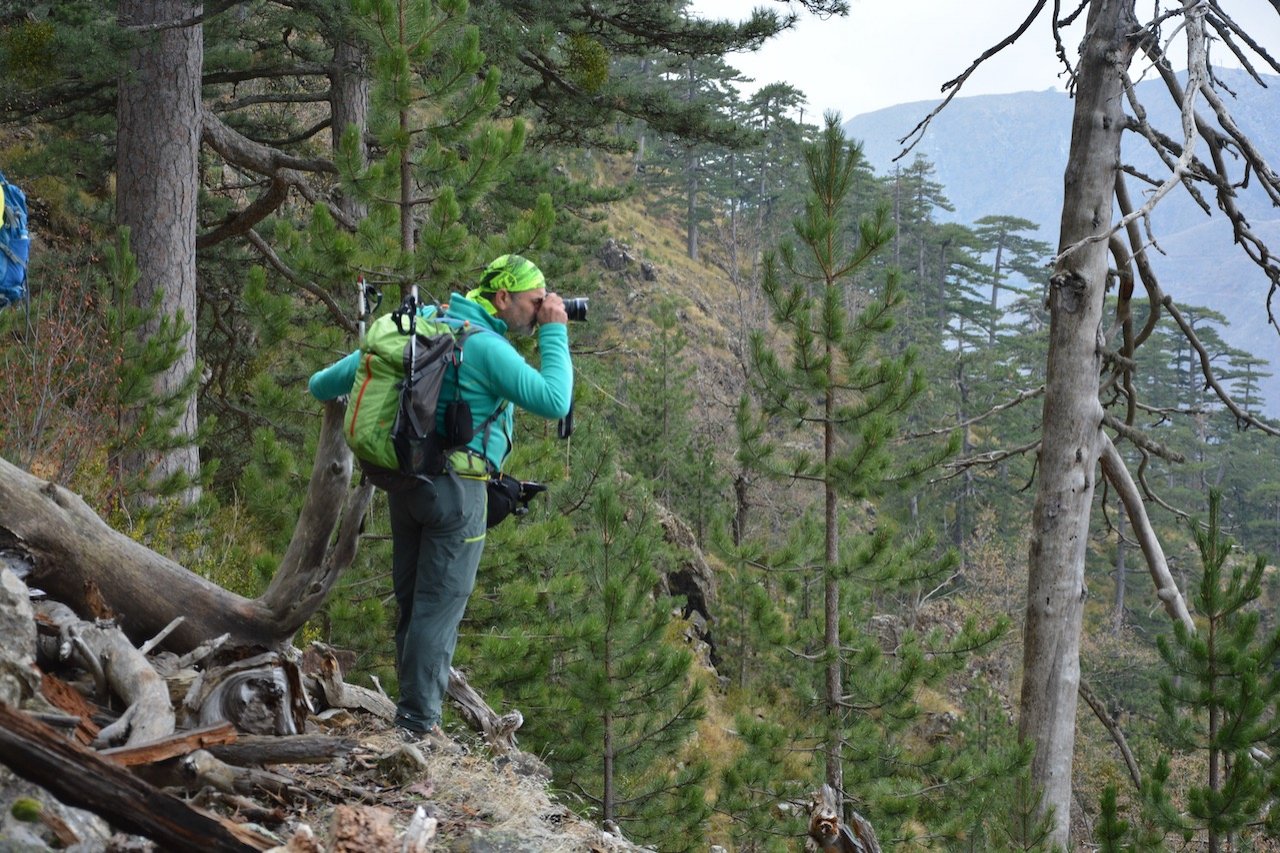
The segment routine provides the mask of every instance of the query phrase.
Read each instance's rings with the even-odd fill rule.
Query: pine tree
[[[675,630],[681,603],[660,592],[675,564],[642,477],[620,476],[608,426],[593,413],[595,402],[589,393],[577,400],[580,427],[573,437],[573,468],[563,480],[564,450],[549,437],[518,435],[510,469],[551,484],[551,493],[526,518],[491,529],[479,588],[469,607],[457,661],[496,708],[511,702],[526,715],[520,739],[524,748],[549,757],[555,786],[571,793],[571,801],[594,820],[616,822],[628,838],[664,850],[701,850],[707,809],[702,788],[708,769],[693,740],[703,713],[704,690],[692,666],[692,655]]]
[[[1175,811],[1168,808],[1166,790],[1167,764],[1157,768],[1146,794],[1148,807],[1170,833],[1204,833],[1210,852],[1234,848],[1235,843],[1246,844],[1260,831],[1274,838],[1278,819],[1270,805],[1280,793],[1280,779],[1255,759],[1257,749],[1272,755],[1280,745],[1276,714],[1280,696],[1280,677],[1272,664],[1280,650],[1280,627],[1264,627],[1256,603],[1261,593],[1266,560],[1260,556],[1251,561],[1232,559],[1233,543],[1220,529],[1221,494],[1211,490],[1207,525],[1191,525],[1203,571],[1191,597],[1201,622],[1195,635],[1175,621],[1173,635],[1158,637],[1157,649],[1169,670],[1160,680],[1163,737],[1170,747],[1196,758],[1202,775],[1186,788],[1186,801]]]
[[[606,0],[593,5],[589,16],[576,7],[552,0],[492,0],[474,4],[473,19],[481,27],[483,51],[502,72],[503,104],[512,114],[532,116],[535,127],[535,146],[553,145],[583,149],[626,150],[631,147],[628,128],[642,127],[649,132],[682,139],[725,142],[740,137],[740,128],[702,103],[687,101],[682,81],[670,79],[642,61],[666,56],[678,62],[719,57],[731,51],[753,49],[795,22],[795,18],[761,8],[752,11],[745,22],[705,21],[685,14],[686,0]]]
[[[989,778],[978,766],[1015,776],[1026,754],[939,744],[908,747],[909,733],[919,717],[918,692],[938,683],[962,655],[934,655],[940,639],[902,631],[889,640],[874,633],[870,617],[901,592],[936,586],[954,563],[948,556],[938,557],[930,537],[900,537],[894,524],[867,504],[909,483],[939,458],[925,453],[906,460],[893,444],[898,425],[924,387],[909,350],[896,355],[882,349],[901,297],[893,274],[869,292],[850,286],[859,271],[893,240],[887,205],[861,220],[852,246],[840,241],[861,151],[846,140],[832,115],[819,139],[805,150],[810,193],[804,216],[794,225],[801,247],[784,246],[765,260],[764,289],[790,358],[784,363],[762,332],[752,338],[752,390],[774,439],[757,450],[753,459],[789,479],[791,501],[803,518],[809,505],[816,539],[795,540],[810,549],[800,563],[820,591],[821,607],[808,612],[805,583],[787,647],[799,649],[814,664],[791,688],[799,717],[793,740],[811,745],[823,755],[827,784],[861,800],[860,811],[871,819],[887,818],[886,835],[904,840],[918,832],[958,833],[983,807],[976,779]],[[954,648],[977,649],[1004,630],[1001,623],[986,631],[968,629],[951,639]],[[862,308],[850,317],[851,304]]]
[[[655,544],[661,536],[640,495],[606,486],[593,498],[590,535],[580,538],[574,569],[582,575],[584,596],[575,624],[566,637],[569,655],[556,681],[572,700],[575,711],[568,719],[559,760],[563,782],[597,805],[602,820],[618,821],[630,837],[670,850],[702,848],[699,837],[706,811],[701,784],[707,773],[704,760],[680,754],[702,715],[702,688],[691,680],[689,651],[671,647],[666,643],[672,603],[653,596],[660,570],[669,560]]]

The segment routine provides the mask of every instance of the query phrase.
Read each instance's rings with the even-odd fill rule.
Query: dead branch
[[[1177,463],[1182,463],[1186,461],[1185,457],[1153,439],[1143,431],[1127,424],[1108,414],[1103,414],[1103,424],[1113,429],[1119,434],[1150,454]]]
[[[503,755],[516,749],[514,735],[523,723],[523,716],[517,709],[500,716],[490,708],[483,698],[468,682],[465,675],[451,666],[447,693],[457,704],[464,718],[474,730],[483,734],[496,753]]]
[[[1280,73],[1280,63],[1260,44],[1223,11],[1218,0],[1211,0],[1210,4],[1214,13],[1208,17],[1209,22],[1243,67],[1255,81],[1261,84],[1262,82],[1249,57],[1236,43],[1237,38],[1250,48],[1256,56],[1260,56],[1276,73]]]
[[[1147,515],[1144,502],[1135,485],[1121,456],[1108,435],[1104,431],[1100,436],[1100,460],[1103,474],[1119,494],[1146,561],[1159,598],[1170,617],[1179,622],[1191,633],[1195,633],[1195,625],[1187,609],[1185,601],[1172,576],[1158,539]]]
[[[361,521],[372,498],[372,486],[366,485],[350,491],[353,457],[342,434],[342,423],[346,405],[338,400],[324,403],[324,417],[306,499],[289,545],[271,582],[259,601],[290,628],[289,635],[298,630],[323,603],[333,585],[354,559]],[[338,538],[331,548],[330,541],[334,525],[338,523]]]
[[[1134,336],[1132,351],[1136,351],[1151,335],[1159,319],[1163,294],[1134,219],[1130,218],[1126,229],[1130,251],[1130,257],[1137,270],[1139,279],[1143,284],[1148,296],[1149,309],[1147,318],[1142,330]],[[1122,215],[1127,217],[1133,208],[1123,174],[1118,172],[1116,176],[1115,197]]]
[[[1206,98],[1214,109],[1221,126],[1228,129],[1229,139],[1197,115],[1197,130],[1207,146],[1213,165],[1212,169],[1203,169],[1199,176],[1215,187],[1218,205],[1232,224],[1235,241],[1270,280],[1267,304],[1269,322],[1280,332],[1280,328],[1272,309],[1272,299],[1280,287],[1280,266],[1268,247],[1253,231],[1236,201],[1235,186],[1230,179],[1223,153],[1233,144],[1246,162],[1246,181],[1250,170],[1255,174],[1274,204],[1280,203],[1280,180],[1256,149],[1239,130],[1222,101],[1213,93],[1213,98]],[[1153,62],[1172,97],[1179,103],[1186,97],[1173,69],[1163,56],[1157,52],[1152,55]],[[1202,91],[1212,88],[1206,83],[1201,86]]]
[[[991,465],[1012,457],[1029,453],[1035,451],[1040,445],[1040,440],[1036,440],[1014,448],[990,451],[985,453],[942,463],[944,468],[951,469],[949,473],[941,477],[930,480],[931,483],[941,482],[959,475],[966,469],[971,467]]]
[[[963,422],[950,426],[909,434],[903,437],[902,441],[909,441],[941,435],[949,434],[959,429],[964,429],[1002,412],[1016,407],[1026,401],[1041,396],[1045,387],[1041,385],[1034,389],[1022,390],[1012,399],[996,405],[981,413]]]
[[[940,90],[946,94],[944,100],[938,105],[906,135],[897,141],[905,147],[892,161],[897,162],[913,149],[923,138],[925,132],[932,121],[950,102],[961,90],[964,84],[981,64],[1015,42],[1031,25],[1044,9],[1045,0],[1036,0],[1035,5],[1015,31],[988,49],[974,61],[959,75],[943,84]]]
[[[174,732],[175,720],[166,684],[146,659],[113,624],[83,622],[68,608],[56,602],[42,601],[32,605],[42,620],[55,626],[64,641],[60,643],[60,657],[74,656],[89,668],[102,673],[106,688],[126,702],[127,708],[118,720],[100,731],[96,740],[101,746],[122,740],[126,746],[135,746],[166,738]],[[73,636],[77,642],[67,642]]]
[[[274,798],[291,801],[316,802],[316,797],[298,786],[293,779],[284,774],[248,767],[236,767],[221,761],[205,750],[196,750],[178,761],[176,765],[176,779],[172,784],[195,792],[207,786],[226,794],[238,794],[247,796],[264,793]]]
[[[326,763],[353,752],[358,744],[356,739],[321,735],[267,736],[248,735],[237,737],[234,741],[203,746],[209,753],[221,761],[238,766],[278,764],[313,764]]]
[[[1127,768],[1136,791],[1140,791],[1142,786],[1140,770],[1127,743],[1125,736],[1117,721],[1110,715],[1102,702],[1092,691],[1085,680],[1081,679],[1078,690],[1079,694],[1086,702],[1109,733],[1121,754]]]
[[[1204,28],[1205,4],[1195,4],[1185,11],[1188,52],[1188,92],[1180,101],[1183,138],[1181,156],[1171,165],[1169,177],[1149,195],[1145,203],[1138,209],[1126,214],[1105,233],[1091,235],[1063,249],[1053,263],[1075,252],[1088,243],[1109,239],[1138,218],[1146,218],[1163,197],[1182,181],[1187,174],[1195,147],[1197,120],[1195,109],[1196,96],[1201,93],[1207,74],[1206,61],[1207,51]]]
[[[345,682],[338,660],[330,648],[320,643],[313,643],[312,648],[319,653],[319,672],[315,675],[315,679],[325,702],[329,707],[364,710],[390,723],[395,717],[395,703],[379,692]]]

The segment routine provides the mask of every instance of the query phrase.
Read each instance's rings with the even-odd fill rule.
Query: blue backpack
[[[0,183],[3,187],[3,223],[0,227],[0,308],[25,299],[28,294],[26,284],[30,242],[28,227],[28,212],[25,194],[18,186],[8,182],[0,171]]]

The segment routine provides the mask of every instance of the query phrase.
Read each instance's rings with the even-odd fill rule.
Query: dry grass
[[[640,849],[589,825],[553,798],[542,778],[516,773],[512,764],[495,757],[471,732],[450,733],[463,748],[461,755],[408,748],[392,730],[368,729],[356,734],[360,746],[346,761],[320,766],[280,768],[318,798],[318,803],[291,813],[276,834],[287,839],[299,833],[300,824],[306,824],[325,850],[334,836],[333,815],[338,805],[359,803],[390,813],[390,823],[398,835],[405,831],[419,807],[437,821],[437,832],[427,848],[431,852],[465,849],[514,849],[552,853],[576,853],[580,851],[632,851]]]

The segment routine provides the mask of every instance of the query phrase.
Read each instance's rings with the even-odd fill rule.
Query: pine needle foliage
[[[1170,748],[1196,757],[1202,775],[1186,788],[1185,804],[1172,809],[1168,790],[1169,760],[1163,755],[1146,790],[1148,809],[1168,831],[1188,838],[1202,833],[1209,851],[1236,849],[1236,844],[1251,844],[1258,837],[1275,838],[1280,834],[1280,818],[1270,806],[1280,794],[1280,780],[1261,756],[1275,754],[1280,745],[1276,714],[1280,709],[1280,675],[1273,664],[1280,651],[1280,628],[1262,625],[1262,615],[1255,604],[1262,592],[1265,558],[1233,559],[1234,543],[1221,530],[1221,493],[1210,491],[1207,524],[1191,526],[1203,570],[1192,597],[1199,624],[1194,634],[1175,621],[1172,636],[1158,637],[1157,648],[1169,670],[1160,682],[1164,740]]]
[[[753,791],[772,791],[777,799],[801,800],[793,755],[809,753],[808,788],[827,782],[875,824],[882,840],[903,845],[926,838],[955,840],[1003,810],[994,794],[997,779],[1018,777],[1028,754],[1013,746],[1009,721],[994,722],[983,739],[967,735],[937,739],[922,734],[922,698],[1007,629],[1005,621],[983,630],[968,622],[950,632],[912,630],[877,615],[945,584],[955,562],[926,535],[904,537],[889,518],[877,515],[875,501],[914,483],[955,446],[908,456],[894,439],[925,385],[910,349],[892,351],[888,336],[903,297],[892,269],[874,286],[861,281],[894,236],[887,206],[880,205],[849,228],[862,155],[858,145],[847,142],[835,116],[828,116],[825,128],[803,154],[810,195],[793,228],[797,239],[765,257],[763,287],[778,332],[776,341],[760,329],[751,337],[751,390],[757,409],[740,413],[740,421],[758,419],[738,458],[747,469],[768,473],[786,485],[795,508],[790,578],[800,580],[783,647],[791,669],[790,702],[796,718],[784,748],[759,725],[744,757],[727,774],[722,810],[745,822]],[[751,752],[761,747],[771,754],[764,764]],[[776,769],[771,780],[757,774],[768,764]],[[776,566],[783,562],[770,556],[762,564]]]

